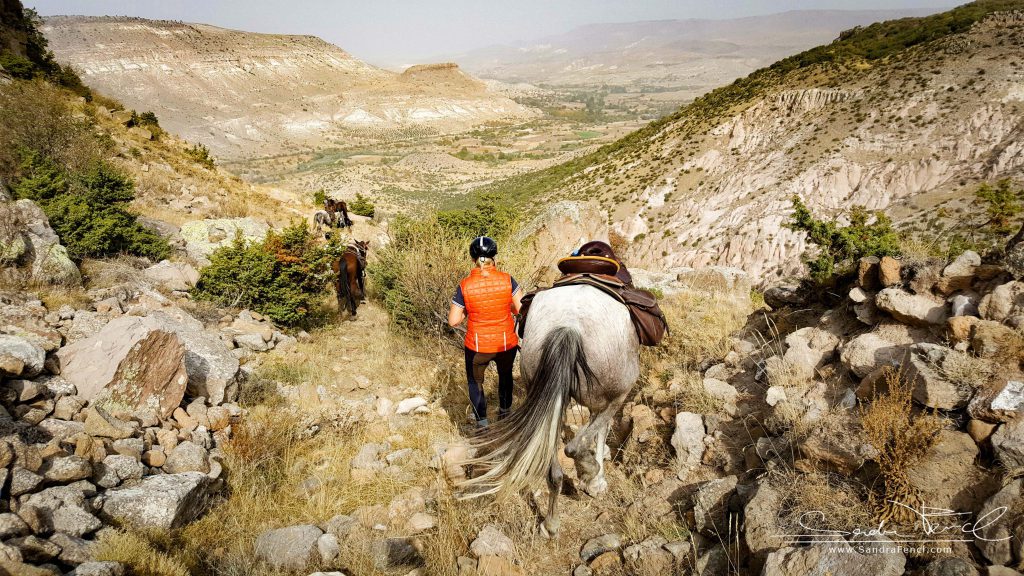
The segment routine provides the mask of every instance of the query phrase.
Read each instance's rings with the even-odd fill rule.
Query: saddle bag
[[[657,346],[669,331],[668,322],[654,295],[646,290],[636,289],[628,289],[621,294],[628,308],[641,345],[648,346]]]

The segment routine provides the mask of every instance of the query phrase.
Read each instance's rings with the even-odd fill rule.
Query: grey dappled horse
[[[539,293],[533,301],[522,342],[521,372],[528,388],[526,402],[506,419],[496,423],[471,442],[476,453],[470,461],[481,473],[458,484],[464,498],[501,493],[514,493],[529,487],[546,474],[550,490],[548,514],[540,528],[550,536],[558,532],[557,498],[563,481],[563,473],[557,455],[565,408],[572,399],[590,410],[591,419],[565,447],[565,453],[574,460],[579,477],[588,493],[595,496],[608,489],[604,471],[606,440],[612,421],[639,375],[639,342],[628,311],[623,305],[597,288],[583,285],[556,287]]]
[[[324,210],[319,210],[314,213],[313,221],[318,233],[324,227],[329,229],[333,227],[334,220],[331,214]]]

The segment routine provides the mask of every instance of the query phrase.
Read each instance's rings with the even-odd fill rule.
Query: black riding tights
[[[465,362],[469,393],[476,419],[481,420],[487,418],[486,400],[483,385],[486,368],[491,361],[495,363],[498,372],[499,412],[500,417],[506,416],[512,406],[513,394],[513,366],[518,348],[496,353],[480,353],[465,347]]]

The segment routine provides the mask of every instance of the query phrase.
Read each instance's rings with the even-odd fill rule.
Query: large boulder
[[[935,344],[921,343],[911,346],[902,367],[903,377],[913,385],[913,399],[922,405],[943,410],[950,410],[963,408],[971,398],[973,391],[969,386],[949,380],[945,374],[954,373],[954,364],[960,361],[953,350]]]
[[[270,229],[269,225],[250,217],[243,218],[209,219],[187,222],[180,228],[180,233],[186,244],[186,251],[191,258],[204,265],[209,263],[208,258],[217,248],[231,244],[238,235],[246,242],[262,240]]]
[[[0,268],[5,268],[12,271],[21,278],[49,284],[80,285],[82,278],[79,270],[69,256],[65,247],[60,244],[58,236],[52,229],[46,216],[38,205],[30,200],[25,199],[14,202],[0,202]]]
[[[24,338],[6,334],[0,334],[0,377],[5,376],[9,377],[26,376],[30,377],[38,375],[43,369],[45,361],[45,353],[43,349],[33,344]]]
[[[61,372],[67,380],[76,386],[79,396],[88,401],[109,399],[135,410],[146,408],[153,409],[163,418],[168,417],[183,399],[188,381],[185,359],[185,346],[175,333],[161,329],[147,318],[132,316],[122,316],[111,321],[95,336],[71,344],[57,351]]]
[[[878,293],[875,300],[877,308],[886,312],[901,322],[918,326],[937,326],[945,324],[948,316],[945,303],[920,294],[911,294],[899,288],[885,288]]]
[[[273,567],[281,570],[300,571],[310,567],[321,558],[317,544],[323,533],[318,527],[311,525],[298,525],[266,531],[258,537],[255,546],[255,552],[256,556]]]
[[[859,377],[864,377],[881,367],[899,363],[906,354],[906,347],[892,342],[873,332],[869,332],[855,337],[842,346],[840,357],[843,364],[852,372]]]
[[[807,327],[790,333],[785,339],[787,349],[783,357],[789,367],[794,370],[801,379],[808,380],[814,377],[817,370],[826,364],[832,357],[840,342],[838,337],[824,330],[813,327]]]
[[[211,405],[215,405],[234,400],[237,395],[238,387],[237,377],[240,365],[238,360],[228,347],[215,333],[205,330],[203,324],[182,310],[175,308],[170,308],[151,313],[146,319],[161,329],[175,333],[183,342],[186,350],[185,363],[188,374],[188,382],[187,393],[194,397],[205,397]]]
[[[574,250],[589,241],[609,241],[608,217],[596,202],[561,201],[550,205],[518,233],[515,242],[526,247],[526,251],[529,261],[537,263],[538,268],[543,269],[545,278],[557,278],[560,274],[556,267],[558,260],[567,256]]]
[[[990,498],[986,502],[977,514],[977,528],[974,532],[975,536],[975,544],[989,562],[996,565],[1007,565],[1024,560],[1024,516],[1020,511],[1019,504],[1024,496],[1024,480],[1017,479],[1010,482]]]
[[[195,286],[199,278],[199,274],[194,267],[186,263],[174,262],[164,260],[144,270],[143,275],[150,281],[169,290],[178,291],[186,291]]]
[[[1024,242],[1019,242],[1008,249],[1004,259],[1004,263],[1008,272],[1018,279],[1024,279]]]
[[[988,422],[1009,422],[1024,414],[1024,381],[1014,380],[1008,380],[1005,384],[980,391],[971,401],[968,407],[968,412],[971,417]]]
[[[1013,351],[1024,348],[1024,336],[1020,333],[1007,326],[995,321],[983,320],[978,320],[971,325],[970,340],[970,347],[977,355],[983,358],[1005,358],[1013,354]]]
[[[675,422],[675,429],[671,438],[671,444],[675,451],[677,458],[677,476],[684,481],[700,464],[706,448],[704,441],[706,431],[701,415],[688,412],[681,412],[676,415]]]
[[[979,452],[977,445],[967,433],[951,430],[941,430],[928,454],[910,468],[907,472],[908,477],[913,485],[921,492],[922,499],[929,507],[961,511],[977,509],[994,490],[993,482],[985,471],[974,464]]]
[[[697,530],[705,534],[727,534],[729,526],[729,500],[735,492],[738,480],[736,476],[729,476],[702,483],[693,498],[694,506],[694,516]]]
[[[748,548],[754,556],[763,558],[768,553],[778,548],[780,544],[779,535],[784,533],[779,526],[779,519],[784,499],[784,495],[777,490],[767,481],[761,481],[754,494],[744,507],[744,538]]]
[[[148,476],[135,485],[108,490],[98,499],[103,517],[137,529],[147,529],[168,530],[180,527],[195,519],[205,511],[211,499],[212,480],[206,474],[199,472],[187,472],[179,474],[165,474]]]
[[[1010,317],[1024,314],[1024,281],[1013,281],[998,286],[988,294],[983,297],[979,305],[979,311],[984,319],[1001,322]]]
[[[997,457],[1004,466],[1009,469],[1024,467],[1024,418],[1019,418],[1010,422],[1000,425],[990,439]]]
[[[786,547],[769,554],[762,572],[762,576],[823,576],[832,574],[837,575],[862,576],[902,576],[906,565],[906,558],[902,553],[892,552],[876,554],[865,554],[857,551],[857,546],[838,543],[827,543],[801,547]],[[888,542],[875,544],[865,544],[866,547],[896,549],[896,544]]]

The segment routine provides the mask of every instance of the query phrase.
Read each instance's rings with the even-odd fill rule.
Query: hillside
[[[317,37],[259,34],[223,29],[207,25],[125,18],[50,17],[42,29],[57,57],[79,69],[87,85],[124,101],[127,106],[155,110],[169,128],[188,140],[203,142],[222,157],[261,156],[331,144],[352,131],[389,134],[395,130],[420,129],[437,132],[455,132],[484,123],[533,117],[533,112],[455,70],[461,81],[453,83],[409,82],[407,77],[370,66]]]
[[[614,229],[628,247],[629,260],[651,268],[696,267],[715,264],[742,267],[761,281],[802,272],[803,236],[784,227],[796,194],[817,213],[833,216],[855,205],[891,210],[899,222],[934,232],[937,225],[962,221],[977,183],[1021,175],[1024,155],[1021,145],[1022,101],[1020,67],[1024,61],[1024,16],[1020,12],[988,13],[1023,8],[1024,3],[982,1],[934,17],[893,21],[850,31],[835,42],[792,57],[710,93],[668,117],[593,154],[558,167],[502,183],[493,189],[537,201],[536,196],[596,198],[611,212]]]

